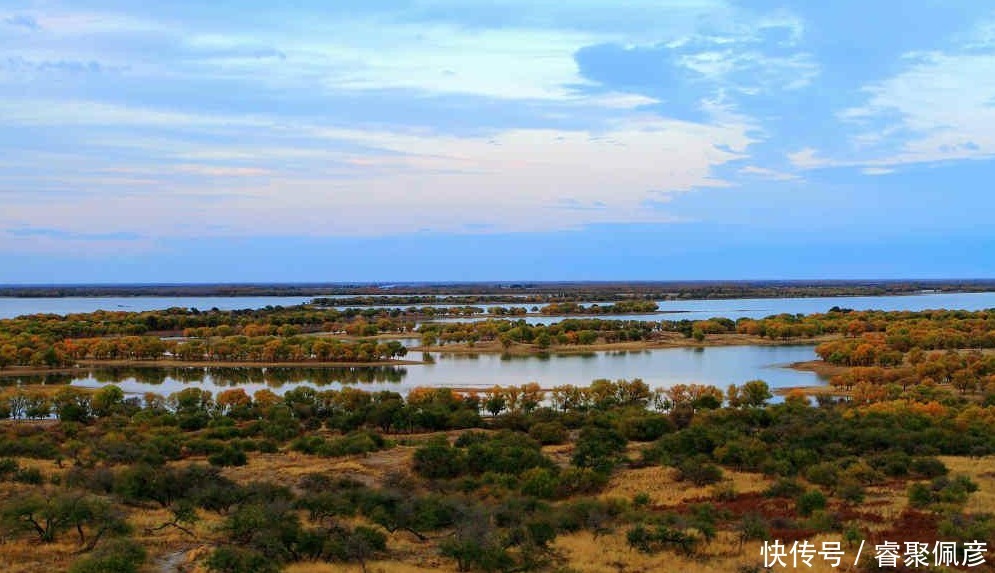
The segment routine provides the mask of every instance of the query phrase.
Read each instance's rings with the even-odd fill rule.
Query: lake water
[[[718,317],[733,319],[744,318],[762,318],[777,314],[802,314],[823,313],[836,306],[858,310],[915,311],[935,309],[983,310],[995,307],[995,292],[977,293],[947,293],[870,297],[832,297],[745,299],[657,301],[662,313],[613,315],[598,315],[594,318],[633,320],[701,320]],[[564,317],[531,315],[522,318],[531,324],[546,324],[562,320]],[[485,317],[439,319],[435,322],[460,322],[485,320]]]
[[[716,385],[720,388],[758,378],[765,380],[774,388],[820,384],[826,381],[813,373],[797,371],[782,367],[790,363],[815,359],[813,346],[741,346],[698,349],[664,349],[630,352],[593,352],[582,355],[511,357],[489,354],[473,356],[431,352],[433,363],[421,365],[316,369],[262,369],[258,368],[184,369],[93,370],[88,376],[72,377],[49,376],[50,381],[90,387],[116,382],[128,393],[154,392],[165,395],[193,384],[215,392],[238,385],[250,393],[266,387],[281,393],[300,384],[332,388],[355,384],[367,390],[392,389],[403,393],[416,386],[487,387],[495,385],[518,385],[534,381],[546,388],[562,384],[586,385],[598,378],[641,378],[654,387],[693,382]],[[995,308],[995,293],[958,293],[902,296],[663,301],[660,309],[685,311],[671,314],[625,315],[612,318],[644,320],[762,317],[774,314],[824,312],[834,306],[857,309],[917,310],[942,308],[972,310]],[[108,297],[104,298],[0,298],[0,318],[42,312],[65,314],[103,309],[135,311],[176,307],[235,309],[307,303],[308,297]],[[542,323],[563,319],[556,317],[529,316],[527,322]]]
[[[255,309],[273,305],[290,306],[302,304],[310,301],[311,297],[158,297],[138,296],[136,297],[75,297],[53,298],[30,298],[0,297],[0,318],[10,318],[27,314],[45,313],[62,314],[93,312],[97,310],[124,311],[134,311],[158,310],[176,307],[207,310],[215,307],[222,310]]]
[[[690,349],[683,348],[620,352],[616,351],[601,351],[580,355],[505,357],[494,354],[468,355],[440,353],[429,353],[434,363],[417,365],[314,369],[223,368],[219,369],[101,369],[84,376],[60,380],[80,387],[95,387],[114,382],[130,393],[154,392],[165,395],[193,385],[215,392],[231,387],[240,387],[250,394],[265,387],[279,393],[300,385],[331,388],[353,385],[371,391],[389,389],[404,393],[414,387],[425,386],[489,388],[494,385],[508,386],[536,382],[545,387],[567,384],[583,386],[596,379],[641,378],[653,387],[666,387],[678,383],[705,383],[723,388],[732,383],[739,384],[752,379],[763,379],[774,388],[814,385],[826,382],[816,374],[785,368],[789,363],[815,359],[814,346],[743,346]]]
[[[696,320],[717,317],[738,318],[742,317],[761,318],[772,314],[824,312],[835,305],[860,310],[874,309],[885,310],[918,310],[942,308],[972,310],[995,308],[995,292],[979,293],[951,293],[872,297],[844,297],[660,301],[660,309],[674,313],[638,315],[600,316],[604,318],[619,318],[641,320],[689,319]],[[225,310],[297,305],[311,301],[310,297],[138,297],[0,298],[0,318],[9,318],[26,314],[43,313],[63,314],[89,312],[100,310],[143,311],[176,307],[197,308],[203,310],[214,308]],[[525,319],[531,323],[549,323],[559,317],[530,316]],[[445,319],[447,320],[481,320],[476,319]],[[501,306],[485,304],[479,307]]]

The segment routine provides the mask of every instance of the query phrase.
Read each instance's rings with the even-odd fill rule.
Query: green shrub
[[[218,452],[209,456],[208,460],[211,465],[227,467],[230,466],[244,466],[247,462],[247,456],[243,450],[228,446]]]
[[[16,482],[33,485],[41,485],[44,481],[44,477],[38,468],[21,468],[14,473],[12,479]]]
[[[827,501],[826,497],[821,491],[813,489],[801,494],[796,500],[796,509],[799,515],[806,516],[810,516],[814,511],[826,509]]]
[[[840,499],[849,504],[853,505],[862,503],[865,499],[866,495],[866,491],[863,485],[855,481],[848,480],[841,483],[836,490],[836,494]]]
[[[790,478],[779,478],[776,482],[772,484],[765,490],[764,494],[766,497],[789,498],[795,498],[804,492],[804,488],[797,480]]]
[[[564,443],[567,439],[567,429],[559,422],[541,422],[532,425],[529,431],[530,437],[543,445],[558,445]]]
[[[465,471],[466,463],[461,450],[450,446],[445,436],[433,439],[427,444],[415,450],[413,458],[413,471],[421,476],[432,479],[447,479],[457,477]]]
[[[607,472],[611,470],[619,460],[621,454],[625,449],[627,442],[624,436],[612,429],[590,426],[586,426],[581,431],[575,447],[572,462],[575,466],[592,468],[598,471]]]
[[[136,542],[125,539],[121,539],[110,542],[99,548],[92,554],[76,561],[69,569],[70,573],[138,573],[146,559],[146,550]]]
[[[688,556],[692,555],[700,542],[700,538],[689,532],[671,528],[663,525],[659,525],[652,529],[648,528],[642,524],[638,524],[627,532],[626,537],[629,546],[641,552],[648,553],[655,553],[665,548],[680,552]]]
[[[910,469],[912,473],[922,478],[931,479],[946,475],[949,471],[945,464],[939,459],[932,457],[922,457],[913,459],[910,465]]]
[[[6,480],[16,474],[20,468],[18,461],[11,458],[2,458],[0,461],[0,481]]]
[[[664,435],[675,430],[674,424],[669,417],[661,414],[655,414],[641,411],[637,414],[625,416],[619,423],[619,430],[625,438],[632,441],[645,442],[657,440]]]
[[[520,478],[521,484],[521,492],[525,495],[546,499],[551,499],[557,496],[560,486],[559,480],[557,475],[553,470],[545,468],[533,468],[523,473]]]
[[[739,535],[741,542],[770,540],[771,536],[770,528],[767,522],[761,514],[751,513],[743,516],[739,524],[738,529]]]
[[[831,488],[835,486],[839,479],[839,473],[837,465],[832,462],[822,462],[809,467],[805,472],[805,478],[811,483]]]
[[[206,565],[209,571],[220,573],[278,573],[280,569],[279,565],[258,552],[242,548],[230,546],[223,546],[216,549],[207,560]]]
[[[713,484],[719,482],[723,476],[722,470],[717,465],[707,462],[704,458],[696,457],[685,460],[678,465],[678,472],[677,477],[678,481],[689,481],[697,486],[701,486]]]

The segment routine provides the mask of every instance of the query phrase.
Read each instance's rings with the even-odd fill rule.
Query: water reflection
[[[835,306],[850,308],[855,310],[916,311],[931,309],[945,309],[982,310],[995,307],[995,292],[973,293],[938,293],[907,295],[838,297],[816,297],[696,300],[657,300],[661,312],[648,314],[599,315],[591,317],[612,320],[665,321],[694,320],[704,320],[715,317],[722,317],[734,320],[741,318],[757,319],[779,314],[802,314],[823,313]],[[522,318],[529,324],[547,324],[562,321],[564,316],[538,316],[533,314]],[[493,318],[488,316],[439,318],[433,322],[473,322]]]
[[[110,383],[119,384],[126,392],[139,394],[150,391],[166,395],[193,384],[215,393],[237,385],[249,393],[265,388],[281,393],[299,385],[336,389],[348,385],[361,385],[370,392],[387,389],[404,393],[416,386],[487,388],[536,382],[546,388],[565,384],[586,385],[597,379],[641,378],[654,387],[665,387],[678,383],[704,383],[724,388],[731,383],[739,384],[752,379],[763,379],[775,388],[814,385],[826,382],[816,374],[784,368],[792,363],[816,358],[812,346],[740,346],[726,347],[598,351],[569,355],[548,354],[540,356],[487,354],[426,353],[429,360],[420,365],[331,368],[119,368],[97,369],[71,379],[74,386],[97,387]],[[66,379],[54,378],[51,383],[66,383]]]
[[[222,367],[186,368],[122,367],[93,369],[85,374],[67,378],[78,385],[127,383],[131,386],[149,386],[198,384],[222,388],[227,387],[251,385],[278,388],[288,385],[306,384],[317,386],[365,384],[396,384],[402,382],[407,373],[405,367],[380,366],[376,367],[336,368],[285,368]]]
[[[70,384],[76,379],[76,375],[61,373],[47,373],[43,374],[33,374],[13,376],[0,377],[0,388],[9,387],[14,387],[24,385],[49,385],[53,386]]]
[[[605,318],[648,320],[696,320],[717,317],[737,318],[742,317],[759,318],[773,314],[825,312],[834,305],[861,310],[871,309],[888,310],[917,310],[942,308],[972,310],[995,308],[995,292],[978,293],[935,293],[911,295],[841,297],[819,297],[764,299],[674,300],[657,301],[662,312],[657,314],[635,315],[599,316]],[[135,297],[0,298],[0,318],[9,318],[25,314],[44,313],[65,314],[69,313],[92,312],[98,309],[136,311],[181,307],[205,309],[216,308],[224,310],[298,305],[309,301],[311,297],[161,297],[139,296]],[[563,317],[547,317],[531,315],[525,319],[530,323],[545,323],[562,320]],[[454,321],[481,320],[492,317],[484,316],[468,319],[437,319],[445,322]],[[485,309],[508,304],[481,304],[475,305]],[[463,306],[459,305],[416,305],[421,306]]]

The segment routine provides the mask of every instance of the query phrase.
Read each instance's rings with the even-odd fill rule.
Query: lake
[[[598,378],[641,378],[654,387],[694,382],[724,387],[757,378],[765,380],[774,388],[814,385],[826,382],[814,373],[797,371],[782,367],[790,363],[815,359],[814,346],[746,346],[693,349],[679,348],[621,352],[603,351],[577,355],[506,357],[492,354],[470,355],[429,353],[433,363],[421,365],[316,369],[263,369],[259,368],[187,369],[94,370],[88,376],[56,378],[78,386],[93,387],[114,382],[131,394],[151,391],[165,395],[194,384],[215,392],[237,385],[251,393],[264,387],[280,392],[303,384],[332,388],[355,383],[368,390],[392,389],[403,393],[416,386],[485,387],[496,385],[518,385],[534,381],[546,388],[563,384],[586,385]],[[918,310],[937,308],[977,310],[995,307],[995,292],[909,295],[905,296],[661,301],[661,309],[686,311],[680,313],[602,317],[644,320],[762,317],[774,314],[823,312],[836,305],[855,309]],[[39,312],[65,313],[93,311],[97,309],[142,310],[178,307],[233,309],[302,304],[308,297],[110,297],[106,298],[0,298],[0,318]],[[559,317],[528,316],[527,322],[542,323],[563,319]]]
[[[739,318],[762,318],[777,314],[802,314],[823,313],[836,306],[860,310],[915,311],[935,309],[983,310],[995,307],[995,292],[976,293],[941,293],[889,296],[783,298],[666,301],[656,301],[663,313],[611,315],[591,315],[595,318],[611,319],[660,321],[665,320],[702,320],[717,317],[723,317],[735,320]],[[531,315],[522,318],[531,324],[546,324],[562,320],[564,317]],[[435,322],[460,322],[485,320],[485,317],[439,319]]]
[[[794,370],[784,367],[790,363],[815,359],[814,346],[740,346],[697,349],[678,348],[637,351],[598,351],[580,355],[522,356],[511,357],[492,354],[468,355],[428,352],[435,363],[419,365],[310,369],[221,368],[217,369],[95,369],[88,375],[61,380],[83,387],[97,387],[109,383],[116,383],[129,393],[138,394],[150,391],[165,395],[195,384],[214,393],[237,385],[250,393],[265,387],[279,393],[301,385],[330,388],[352,385],[371,391],[389,389],[404,393],[414,387],[427,386],[488,388],[494,385],[519,385],[534,381],[545,387],[567,384],[583,386],[596,379],[641,378],[653,387],[666,387],[678,383],[701,383],[714,385],[723,389],[731,383],[739,384],[752,379],[763,379],[774,388],[824,384],[824,379],[813,373]]]
[[[310,297],[162,297],[137,296],[135,297],[94,297],[32,298],[0,297],[0,318],[11,318],[27,314],[46,313],[58,314],[85,313],[101,310],[134,312],[150,310],[158,310],[176,307],[207,310],[215,307],[222,310],[253,309],[269,306],[290,306],[302,304],[311,301]]]
[[[835,305],[860,310],[874,309],[887,310],[919,310],[939,308],[973,310],[995,308],[995,292],[979,293],[949,293],[870,297],[842,297],[658,301],[661,310],[677,312],[663,314],[599,316],[603,318],[618,318],[640,320],[696,320],[717,317],[738,318],[742,317],[759,318],[773,314],[824,312]],[[139,296],[133,297],[0,298],[0,318],[9,318],[26,314],[43,313],[61,314],[91,312],[98,310],[142,311],[179,307],[205,309],[218,308],[224,310],[298,305],[310,301],[311,297],[158,297]],[[531,323],[547,323],[561,318],[542,316],[530,316],[525,319]],[[508,305],[472,305],[484,307]],[[482,318],[445,320],[478,320]]]

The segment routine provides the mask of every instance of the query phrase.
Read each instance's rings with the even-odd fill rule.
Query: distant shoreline
[[[743,280],[713,281],[604,281],[592,282],[570,281],[549,282],[393,283],[292,283],[122,284],[14,284],[0,285],[0,297],[27,298],[130,297],[317,297],[341,295],[360,296],[435,296],[470,295],[481,296],[548,295],[552,297],[566,293],[611,295],[664,300],[768,298],[874,296],[914,295],[919,294],[989,292],[995,291],[995,278],[927,280],[906,279],[860,280],[778,280],[756,281]]]
[[[681,348],[700,348],[738,346],[806,346],[839,339],[840,335],[826,335],[809,338],[777,339],[770,339],[744,334],[711,334],[700,342],[672,333],[673,335],[663,339],[648,341],[632,341],[612,343],[598,343],[587,345],[553,345],[544,349],[532,344],[513,344],[506,349],[497,341],[490,341],[469,345],[465,343],[409,347],[409,352],[427,352],[461,354],[501,354],[522,356],[548,354],[566,355],[600,351],[634,351]]]
[[[816,337],[781,340],[774,340],[741,334],[713,334],[700,342],[675,334],[665,339],[650,341],[634,341],[585,345],[554,345],[545,349],[529,344],[514,344],[505,349],[499,341],[489,341],[471,346],[463,343],[440,346],[419,346],[408,348],[409,353],[428,352],[443,354],[498,354],[515,356],[572,355],[603,351],[632,352],[677,348],[700,349],[715,347],[744,346],[813,346],[826,341],[839,339],[840,335],[825,335]],[[75,366],[55,368],[23,367],[9,367],[0,371],[0,378],[57,374],[73,374],[101,368],[332,368],[395,366],[415,366],[428,363],[421,360],[400,360],[361,362],[324,362],[308,361],[286,362],[149,360],[91,360],[81,360]],[[818,366],[804,361],[790,365],[793,369],[817,371]],[[826,369],[840,368],[826,365]],[[817,360],[811,363],[822,363]]]
[[[23,376],[40,376],[54,374],[74,374],[102,368],[265,368],[339,368],[362,367],[405,366],[426,364],[422,361],[410,360],[400,360],[361,362],[327,362],[305,361],[296,362],[208,361],[142,360],[84,360],[74,366],[54,368],[22,367],[9,367],[0,371],[0,378],[7,378]]]
[[[815,360],[796,362],[788,366],[795,370],[812,372],[825,377],[831,377],[842,373],[850,369],[850,367],[833,365],[818,359]]]

